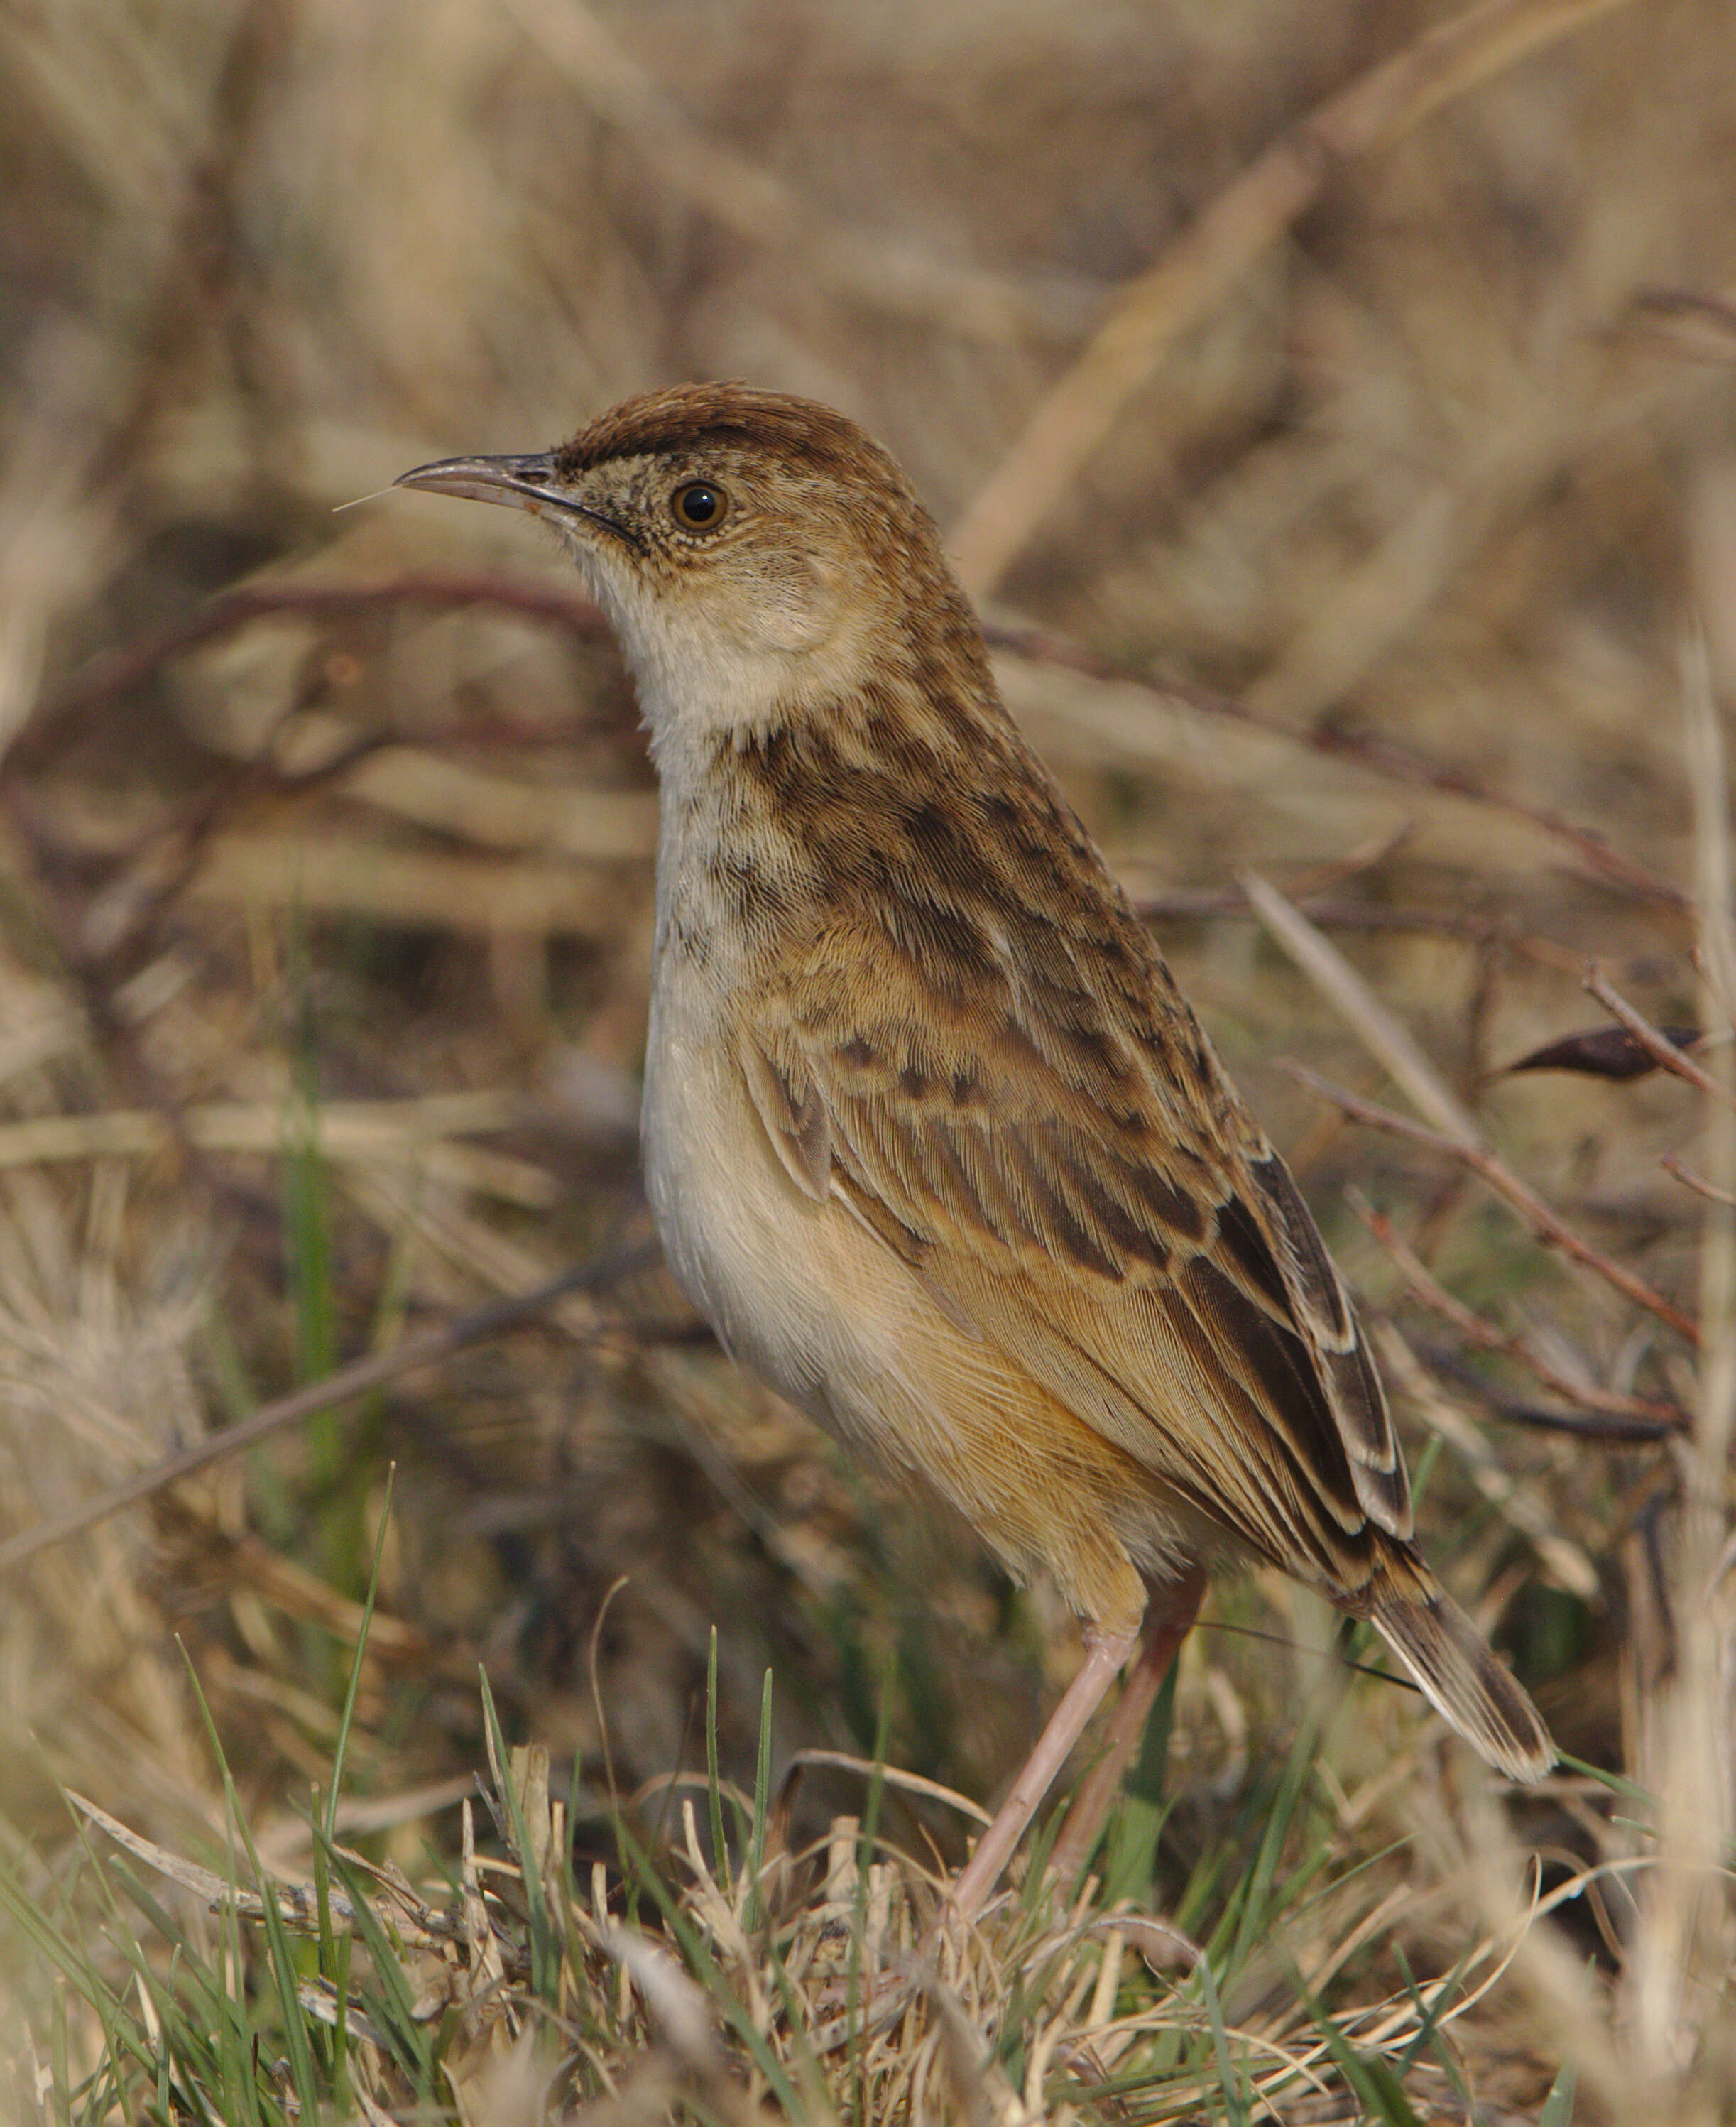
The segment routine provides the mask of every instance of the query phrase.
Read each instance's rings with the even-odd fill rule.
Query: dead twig
[[[1365,1100],[1293,1059],[1284,1059],[1278,1067],[1321,1099],[1336,1106],[1346,1117],[1453,1158],[1471,1172],[1519,1214],[1540,1243],[1569,1257],[1661,1320],[1696,1348],[1701,1340],[1698,1326],[1684,1311],[1574,1232],[1492,1154],[1481,1145],[1464,1144]]]
[[[991,589],[1180,336],[1212,309],[1311,205],[1340,164],[1397,140],[1447,102],[1620,4],[1620,0],[1488,0],[1432,28],[1313,110],[1271,144],[1204,210],[1154,266],[1126,286],[1075,363],[1054,386],[965,514],[952,542],[963,578],[975,595]]]
[[[1662,1420],[1567,1409],[1533,1403],[1506,1393],[1482,1376],[1459,1351],[1428,1345],[1419,1347],[1431,1370],[1478,1401],[1500,1421],[1611,1446],[1649,1445],[1679,1437],[1684,1427]]]
[[[1412,747],[1387,737],[1327,722],[1300,734],[1312,750],[1350,760],[1388,780],[1457,796],[1526,821],[1568,849],[1592,874],[1623,890],[1673,907],[1687,909],[1692,897],[1614,846],[1601,834],[1556,812],[1489,788],[1468,772],[1436,763]],[[1287,728],[1280,722],[1256,718],[1246,710],[1242,713],[1275,732]]]
[[[1588,964],[1583,978],[1583,988],[1606,1008],[1658,1067],[1684,1080],[1709,1097],[1729,1106],[1736,1106],[1728,1088],[1693,1061],[1668,1035],[1646,1020],[1614,987],[1600,962],[1594,960]]]
[[[596,1293],[649,1268],[659,1260],[659,1250],[645,1244],[571,1268],[529,1293],[489,1304],[405,1340],[391,1349],[356,1362],[307,1386],[269,1402],[248,1417],[150,1466],[134,1477],[0,1544],[0,1575],[166,1487],[292,1424],[336,1407],[532,1318],[570,1293]]]
[[[1638,289],[1616,330],[1644,330],[1679,359],[1724,367],[1736,361],[1736,305],[1726,296],[1705,289],[1658,287]]]
[[[1468,1344],[1508,1357],[1523,1366],[1551,1390],[1582,1409],[1604,1415],[1641,1422],[1657,1437],[1684,1428],[1689,1423],[1686,1413],[1672,1403],[1600,1390],[1560,1371],[1524,1334],[1506,1330],[1478,1315],[1440,1284],[1388,1219],[1353,1188],[1345,1192],[1349,1206],[1389,1255],[1414,1297],[1449,1322]]]
[[[1219,716],[1328,757],[1346,760],[1385,781],[1464,800],[1522,820],[1563,846],[1594,877],[1627,893],[1675,908],[1687,908],[1691,897],[1610,843],[1600,832],[1549,808],[1492,789],[1464,769],[1433,760],[1417,749],[1395,740],[1333,723],[1297,728],[1229,697],[1190,685],[1154,683],[1144,672],[1126,670],[1051,631],[1002,622],[985,622],[985,634],[991,646],[1030,661],[1072,671],[1086,679],[1138,688],[1209,715]]]
[[[421,606],[440,610],[483,604],[562,628],[585,643],[608,645],[613,639],[597,609],[579,592],[513,577],[471,572],[417,571],[376,584],[257,584],[220,594],[193,610],[91,661],[59,692],[42,703],[5,758],[3,773],[37,767],[83,733],[106,707],[144,683],[175,657],[230,635],[261,618],[293,616],[325,620],[344,619],[398,606]]]
[[[1675,1155],[1666,1155],[1659,1161],[1662,1168],[1684,1187],[1708,1202],[1736,1206],[1736,1193],[1721,1188],[1683,1167]]]

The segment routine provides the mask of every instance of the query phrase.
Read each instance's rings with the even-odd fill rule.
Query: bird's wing
[[[949,1315],[997,1345],[1075,1413],[1169,1481],[1261,1556],[1353,1593],[1368,1575],[1368,1523],[1403,1539],[1412,1532],[1407,1484],[1384,1399],[1342,1286],[1289,1173],[1246,1113],[1166,969],[1128,912],[1123,950],[1146,964],[1123,967],[1115,989],[1024,979],[1015,955],[1002,978],[962,999],[924,981],[917,957],[834,935],[822,939],[737,1028],[743,1070],[759,1116],[788,1172],[808,1195],[836,1196],[907,1263]]]

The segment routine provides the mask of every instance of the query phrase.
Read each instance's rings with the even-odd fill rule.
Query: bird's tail
[[[1492,1766],[1516,1781],[1529,1784],[1541,1779],[1555,1764],[1556,1750],[1544,1723],[1526,1692],[1497,1660],[1477,1629],[1419,1559],[1395,1559],[1375,1578],[1368,1614],[1388,1644],[1399,1654],[1431,1703]]]

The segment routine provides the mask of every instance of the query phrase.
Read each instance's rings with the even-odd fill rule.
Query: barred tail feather
[[[1544,1777],[1555,1763],[1556,1751],[1544,1723],[1525,1691],[1498,1660],[1471,1622],[1424,1567],[1410,1586],[1400,1586],[1398,1574],[1389,1574],[1373,1594],[1369,1615],[1385,1640],[1401,1656],[1430,1702],[1492,1767],[1517,1782],[1531,1784]]]

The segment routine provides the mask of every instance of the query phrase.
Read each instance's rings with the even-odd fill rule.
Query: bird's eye
[[[707,481],[685,483],[674,492],[670,502],[671,513],[679,524],[688,530],[712,532],[722,523],[728,508],[727,500],[722,490]]]

